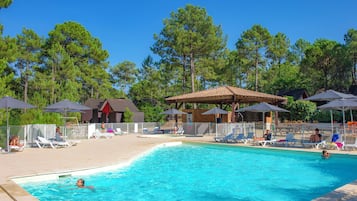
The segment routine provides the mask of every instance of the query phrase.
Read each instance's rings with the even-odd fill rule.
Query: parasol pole
[[[330,110],[331,124],[331,135],[333,135],[334,131],[333,125],[334,127],[333,118],[333,114],[332,110]]]
[[[343,119],[343,127],[344,135],[343,133],[344,137],[344,141],[346,141],[346,134],[345,121],[345,112],[344,108],[342,108],[343,110],[342,109],[343,115],[342,113]]]
[[[6,144],[7,149],[7,153],[8,152],[12,151],[10,150],[9,141],[10,134],[9,123],[9,109],[10,108],[6,107],[6,111],[7,117],[6,115],[7,123],[6,136],[7,136],[6,140],[7,146]]]
[[[263,112],[263,135],[264,137],[265,125],[265,112]]]

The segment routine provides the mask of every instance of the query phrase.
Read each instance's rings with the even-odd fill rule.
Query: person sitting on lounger
[[[271,140],[271,134],[268,129],[267,129],[263,137],[264,137],[265,140]]]
[[[320,135],[319,130],[317,127],[315,130],[315,133],[310,136],[310,142],[315,142],[313,143],[317,142],[321,142],[321,133]]]
[[[60,130],[60,127],[56,127],[55,140],[58,141],[64,141],[63,136]]]
[[[324,159],[328,159],[330,156],[329,152],[327,150],[323,150],[322,153],[321,157]]]
[[[23,147],[24,145],[20,143],[19,137],[16,135],[14,136],[10,139],[9,144],[10,146],[14,146]]]

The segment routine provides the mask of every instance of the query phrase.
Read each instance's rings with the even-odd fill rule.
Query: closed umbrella
[[[6,110],[6,120],[7,122],[6,127],[6,131],[7,141],[6,139],[7,146],[6,144],[8,152],[10,151],[8,147],[9,147],[9,139],[10,135],[9,124],[9,113],[10,109],[22,109],[31,108],[35,108],[35,106],[31,105],[19,100],[13,98],[9,96],[6,96],[1,99],[0,100],[0,108],[5,108]]]
[[[242,108],[238,110],[235,111],[238,112],[243,112],[247,111],[252,112],[262,112],[263,114],[263,133],[264,135],[265,126],[265,122],[264,117],[265,119],[265,113],[268,112],[289,112],[289,111],[279,107],[263,102],[261,103],[250,106]],[[276,124],[275,127],[276,129]]]

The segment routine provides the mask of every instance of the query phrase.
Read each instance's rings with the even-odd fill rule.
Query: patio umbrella
[[[342,111],[343,123],[343,128],[345,139],[346,139],[345,133],[346,135],[345,122],[345,111],[348,110],[357,109],[357,101],[353,99],[343,99],[345,98],[341,99],[334,100],[318,107],[320,109],[325,110],[323,109],[334,110],[340,110]]]
[[[88,110],[92,109],[88,107],[80,104],[78,103],[73,102],[66,99],[65,100],[55,103],[46,107],[45,109],[46,111],[63,112],[69,112],[76,111],[74,112]]]
[[[177,115],[188,114],[185,112],[183,112],[173,108],[167,110],[163,112],[161,113],[163,114],[170,115]],[[175,121],[176,125],[174,126],[177,126],[177,120],[178,122],[177,117],[178,116],[175,116]]]
[[[314,95],[304,99],[304,100],[317,101],[332,101],[332,100],[344,98],[345,99],[352,99],[357,98],[357,97],[352,94],[348,94],[339,92],[332,90],[327,90],[324,92],[320,92],[322,93],[316,94]]]
[[[348,94],[340,92],[333,90],[326,90],[326,91],[316,94],[305,99],[303,100],[307,100],[315,102],[328,101],[330,101],[338,99],[357,99],[357,97],[352,94]],[[333,134],[333,115],[332,110],[330,110],[331,122],[331,130]],[[350,112],[351,116],[351,121],[353,121],[352,111]]]
[[[213,115],[211,114],[215,115],[216,123],[216,138],[217,136],[217,122],[218,124],[216,116],[218,113],[219,115],[223,114],[227,114],[229,113],[225,110],[221,109],[217,107],[213,108],[201,114],[206,115]]]
[[[163,114],[172,115],[186,114],[188,113],[180,111],[176,109],[171,108],[173,109],[169,109],[161,113]]]
[[[218,114],[227,114],[229,113],[225,110],[221,109],[217,107],[216,107],[214,108],[213,108],[201,114],[207,115]]]
[[[235,111],[238,112],[243,112],[247,111],[252,112],[262,112],[263,114],[263,133],[264,135],[265,125],[264,127],[265,121],[264,123],[265,113],[268,112],[289,112],[289,111],[279,107],[263,102],[261,103],[250,106],[242,108],[238,110]],[[276,124],[275,127],[276,129]]]
[[[82,112],[86,110],[90,110],[92,109],[88,107],[65,99],[66,100],[63,100],[48,106],[45,109],[45,111],[50,112],[56,112],[63,113],[66,118],[68,112]],[[65,130],[65,137],[66,135],[66,128]]]
[[[5,108],[6,110],[6,120],[7,122],[6,127],[6,131],[7,141],[6,139],[7,147],[8,151],[11,151],[8,149],[9,143],[10,132],[9,127],[9,110],[12,109],[20,109],[31,108],[35,108],[35,106],[31,105],[19,100],[13,98],[8,96],[6,96],[1,99],[0,100],[0,108]]]

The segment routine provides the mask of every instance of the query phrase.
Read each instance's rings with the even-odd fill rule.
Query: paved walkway
[[[26,148],[23,152],[6,153],[0,154],[0,162],[1,166],[0,177],[0,201],[8,201],[6,200],[30,201],[37,200],[12,181],[11,178],[37,175],[50,174],[92,168],[96,168],[122,164],[129,162],[154,147],[166,142],[181,141],[193,141],[209,143],[213,143],[213,136],[201,137],[149,137],[133,135],[124,135],[122,136],[116,136],[111,139],[96,139],[84,140],[76,146],[67,148],[51,149]],[[353,196],[357,197],[357,183],[352,183],[334,191],[326,197],[317,199],[318,201],[347,200],[356,200],[350,197]],[[230,146],[245,146],[241,144],[234,144]],[[345,152],[349,154],[357,154],[355,150],[354,152]],[[308,149],[311,151],[316,151],[320,152],[320,150]]]

